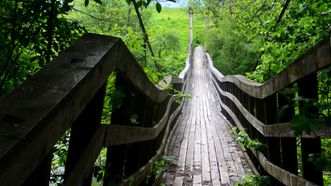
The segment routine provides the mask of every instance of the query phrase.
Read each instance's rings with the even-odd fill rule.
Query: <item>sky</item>
[[[176,3],[164,0],[159,0],[160,4],[161,2],[162,7],[173,8],[187,7],[187,4],[188,0],[176,0]]]

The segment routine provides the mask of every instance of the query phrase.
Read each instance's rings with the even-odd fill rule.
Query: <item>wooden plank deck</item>
[[[206,59],[203,49],[201,47],[197,47],[194,52],[194,56],[192,65],[192,69],[185,92],[193,97],[184,102],[183,111],[177,121],[176,126],[170,138],[166,152],[168,156],[172,157],[176,165],[170,166],[169,170],[163,174],[164,184],[169,185],[233,185],[234,182],[239,181],[242,176],[252,171],[250,165],[246,159],[238,144],[233,140],[233,136],[230,124],[226,121],[221,113],[220,101],[217,95],[216,90],[212,83],[211,75],[207,68]]]

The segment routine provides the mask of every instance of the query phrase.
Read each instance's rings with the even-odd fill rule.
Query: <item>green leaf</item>
[[[293,129],[296,136],[302,135],[303,133],[310,134],[320,127],[320,126],[318,122],[310,118],[303,114],[299,114],[299,115],[294,116],[292,120],[291,119],[292,126],[293,124],[292,129]]]
[[[142,6],[143,2],[142,0],[141,0],[137,2],[137,6],[140,7]]]
[[[160,3],[158,1],[156,4],[156,9],[158,13],[160,13],[162,9],[162,7]]]
[[[85,6],[88,6],[89,2],[89,0],[85,0],[85,4],[84,2]]]
[[[150,4],[151,0],[147,0],[147,6]]]
[[[95,2],[101,5],[102,3],[102,1],[100,0],[94,0]]]
[[[148,4],[146,3],[148,2],[142,1],[143,6],[146,8],[147,8]]]
[[[132,114],[129,119],[132,124],[140,124],[137,122],[138,116],[139,115],[133,114]]]

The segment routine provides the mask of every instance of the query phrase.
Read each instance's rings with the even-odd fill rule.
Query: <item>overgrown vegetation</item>
[[[28,78],[33,75],[75,40],[87,32],[110,35],[121,38],[128,47],[153,83],[158,83],[165,75],[177,75],[184,67],[184,62],[187,56],[189,25],[188,13],[186,8],[171,9],[162,8],[156,0],[145,0],[136,2],[145,25],[154,54],[153,56],[147,46],[146,35],[141,30],[132,0],[29,0],[1,0],[0,8],[0,99],[4,98],[9,93]],[[211,54],[216,68],[225,74],[243,74],[256,81],[263,82],[279,72],[292,61],[319,41],[330,36],[331,26],[331,1],[319,0],[294,0],[290,1],[278,0],[206,0],[190,2],[194,9],[194,45],[204,45]],[[293,107],[300,102],[305,104],[292,120],[296,135],[314,132],[321,124],[330,125],[331,121],[331,77],[331,72],[330,68],[318,73],[319,90],[318,101],[300,97],[294,98],[288,107]],[[51,183],[59,183],[63,181],[64,168],[69,138],[67,133],[55,147]],[[113,107],[119,106],[125,95],[114,87],[115,73],[108,80],[107,90],[103,112],[102,124],[110,124],[110,115]],[[324,170],[324,184],[330,184],[331,139],[322,139],[322,155],[312,154],[309,159]],[[242,143],[245,147],[260,150],[266,148],[259,141],[250,139],[244,132],[233,129],[236,135],[236,140]],[[103,177],[105,149],[103,150],[100,159],[100,163],[96,164],[94,176],[98,182]],[[249,175],[243,179],[243,183],[262,184],[262,178]],[[189,98],[190,96],[177,91],[172,91],[177,98]],[[311,106],[318,110],[318,115],[312,115]],[[132,123],[137,122],[134,114],[129,117]],[[164,167],[162,158],[157,167]],[[316,123],[316,119],[320,119],[323,123]],[[155,174],[161,172],[157,170]]]
[[[262,83],[279,72],[287,65],[295,59],[306,50],[322,39],[326,38],[330,35],[331,23],[330,9],[331,5],[331,1],[315,0],[290,0],[287,7],[286,1],[280,0],[258,0],[254,1],[248,0],[235,0],[237,1],[223,0],[215,1],[209,0],[205,0],[203,8],[210,20],[210,28],[205,37],[207,48],[211,53],[216,67],[224,74],[243,74],[247,73],[248,77]]]
[[[256,175],[250,174],[246,174],[248,175],[243,176],[242,180],[239,182],[235,183],[235,186],[263,186],[270,185],[270,177],[266,176]]]
[[[235,136],[234,139],[241,144],[246,148],[251,149],[249,148],[261,151],[265,150],[265,145],[261,143],[258,139],[253,139],[249,138],[248,134],[244,131],[238,131],[240,130],[236,127],[234,127],[233,126],[232,131]]]
[[[53,0],[48,1],[38,0],[29,1],[19,0],[2,0],[0,3],[0,28],[1,32],[0,37],[0,99],[6,95],[30,76],[37,72],[45,64],[49,61],[62,50],[70,45],[72,41],[76,39],[84,33],[85,29],[76,22],[65,18],[65,15],[69,13],[72,8],[73,0],[65,0],[61,1]]]
[[[158,184],[162,185],[163,184],[161,180],[160,179],[161,174],[168,169],[166,168],[172,165],[177,163],[172,157],[166,156],[161,156],[153,165],[151,172],[148,175],[146,179],[146,184],[148,184],[152,181],[161,182]],[[156,183],[152,184],[155,185],[155,184]]]

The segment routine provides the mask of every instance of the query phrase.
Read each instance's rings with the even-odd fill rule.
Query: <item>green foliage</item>
[[[162,7],[160,3],[158,1],[156,4],[156,9],[158,13],[160,13],[162,9]]]
[[[6,95],[30,76],[37,72],[44,64],[48,62],[63,49],[69,46],[72,41],[80,36],[85,30],[77,24],[77,22],[63,18],[73,7],[73,0],[54,0],[50,1],[42,0],[32,0],[28,1],[18,0],[2,0],[0,3],[0,28],[1,32],[0,37],[0,99]]]
[[[253,1],[247,0],[225,1],[216,1],[206,0],[205,4],[207,8],[205,11],[210,17],[213,23],[211,32],[217,32],[210,37],[208,33],[206,41],[208,50],[210,50],[214,59],[215,63],[225,63],[225,66],[218,66],[221,72],[230,73],[239,73],[244,74],[246,71],[248,77],[260,82],[263,82],[279,72],[306,50],[311,47],[319,41],[329,36],[331,28],[330,26],[331,20],[330,12],[331,2],[322,0],[291,0],[282,18],[278,23],[280,12],[282,11],[284,2],[283,0],[259,0]],[[242,68],[233,72],[229,72],[227,66],[234,63]],[[229,45],[227,50],[219,46]],[[236,61],[232,61],[229,57],[233,57]],[[214,47],[219,48],[214,51]],[[245,55],[250,56],[245,59]],[[226,58],[222,56],[230,56]]]
[[[257,150],[263,151],[266,148],[265,145],[260,142],[256,139],[250,139],[246,132],[244,131],[239,131],[239,129],[233,126],[232,131],[235,136],[234,139],[240,143],[246,148],[251,148]]]
[[[325,186],[330,185],[331,183],[331,139],[329,138],[323,138],[324,139],[321,139],[322,146],[321,144],[322,149],[321,154],[309,154],[309,158],[308,161],[311,161],[317,167],[323,170],[323,182]]]
[[[330,157],[328,157],[322,154],[309,154],[309,159],[307,159],[315,164],[315,165],[323,170],[327,171],[331,171],[331,161]]]
[[[320,116],[323,120],[325,125],[330,127],[331,125],[331,69],[330,67],[318,73],[318,91],[319,98],[318,96],[319,112]]]
[[[123,89],[116,89],[112,95],[111,99],[112,101],[112,108],[115,109],[119,109],[122,105],[123,100],[126,96],[126,95]]]
[[[178,75],[185,65],[185,61],[187,56],[188,43],[189,25],[189,19],[188,12],[186,8],[163,8],[161,13],[152,12],[151,17],[146,23],[150,34],[151,43],[154,50],[156,54],[155,60],[161,65],[162,69],[161,76],[174,75]],[[194,35],[198,35],[199,32],[203,32],[204,28],[204,19],[201,19],[202,15],[197,14],[193,16],[194,25],[193,26]]]
[[[146,8],[151,4],[152,0],[138,0],[136,3],[139,9],[140,8],[143,6]],[[155,1],[155,8],[158,13],[160,13],[162,9],[162,7],[160,3],[156,0]],[[135,1],[137,0],[126,0],[127,3],[130,4]],[[176,2],[175,0],[174,0],[167,0],[165,1]]]
[[[137,122],[138,116],[137,114],[131,114],[129,118],[130,123],[133,124],[139,124],[139,122]]]
[[[242,181],[238,183],[235,183],[235,186],[263,186],[270,185],[270,177],[268,176],[263,176],[250,174],[246,174],[248,175],[243,176]]]
[[[172,164],[176,164],[172,157],[166,156],[162,156],[155,162],[154,163],[151,172],[149,174],[146,179],[146,184],[147,184],[152,180],[150,179],[155,179],[159,177],[165,171],[166,171],[168,166]]]
[[[193,97],[190,94],[182,92],[183,91],[179,91],[176,89],[171,85],[169,85],[169,86],[165,88],[168,90],[170,90],[170,95],[174,97],[175,97],[176,100],[174,101],[179,104],[185,99],[190,99]]]
[[[224,20],[219,27],[215,27],[208,30],[205,39],[207,47],[207,50],[211,53],[214,65],[221,72],[226,75],[231,74],[243,74],[243,73],[251,70],[254,63],[259,54],[258,52],[259,44],[250,42],[248,40],[245,36],[241,34],[236,32],[234,27],[237,27],[229,20]]]
[[[303,98],[305,97],[296,96],[298,97],[292,98],[290,103],[282,107],[278,114],[277,118],[281,118],[283,114],[284,114],[289,110],[287,109],[292,109],[297,108],[299,111],[291,120],[293,130],[295,135],[298,136],[302,135],[304,133],[309,134],[314,133],[323,126],[330,126],[330,114],[329,110],[331,105],[330,100],[317,101],[313,99]]]
[[[115,86],[116,74],[117,73],[112,73],[111,76],[109,76],[107,83],[106,92],[104,100],[104,102],[102,114],[102,118],[101,123],[104,124],[110,124],[111,114],[113,106],[116,108],[121,104],[122,98],[124,96],[118,95],[117,94]],[[115,105],[112,104],[114,103],[113,99],[117,99],[116,98],[121,100],[115,100]]]
[[[255,72],[249,74],[250,77],[260,81],[260,82],[270,78],[273,75],[278,73],[286,67],[286,66],[309,48],[316,44],[320,40],[329,37],[331,17],[327,12],[331,7],[331,1],[326,2],[322,0],[297,0],[295,1],[291,1],[283,19],[276,27],[272,27],[275,25],[274,21],[270,21],[272,25],[261,27],[264,29],[260,30],[264,35],[266,46],[260,49],[264,52],[261,61]]]
[[[155,84],[156,84],[160,81],[162,77],[161,73],[152,68],[148,67],[146,67],[145,66],[144,71],[148,77],[151,82]]]
[[[53,151],[52,165],[50,179],[50,183],[57,184],[59,185],[63,183],[64,179],[64,169],[67,158],[68,146],[69,146],[70,132],[72,130],[69,130],[65,132],[65,133],[55,145]]]
[[[67,17],[78,22],[79,24],[84,26],[88,32],[109,35],[121,38],[125,43],[129,49],[134,55],[138,61],[142,64],[144,63],[144,56],[145,56],[143,44],[144,44],[143,35],[141,31],[132,5],[127,4],[125,1],[119,0],[102,0],[102,6],[96,3],[92,3],[87,7],[84,6],[83,0],[78,0],[75,5],[75,11],[71,12]],[[141,13],[144,20],[148,20],[150,16],[150,12],[146,9],[142,9]]]
[[[93,176],[96,180],[96,182],[101,182],[103,179],[105,175],[106,165],[106,160],[107,148],[103,148],[100,153],[98,158],[97,159],[93,169]],[[101,185],[100,183],[99,185]]]
[[[85,6],[88,6],[89,4],[89,0],[85,0],[84,3]],[[96,3],[101,4],[102,4],[101,0],[94,0]]]

